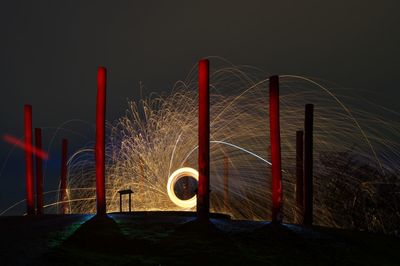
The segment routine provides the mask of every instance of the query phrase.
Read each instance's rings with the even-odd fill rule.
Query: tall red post
[[[95,150],[96,172],[96,187],[97,209],[97,214],[102,215],[106,214],[105,184],[105,125],[106,103],[106,67],[98,67],[97,78],[97,94],[96,117],[96,143]]]
[[[62,144],[61,165],[61,169],[60,188],[59,201],[61,202],[60,205],[61,213],[66,215],[68,207],[67,200],[68,200],[67,193],[67,164],[68,156],[67,158],[68,148],[68,142],[66,139],[62,139]]]
[[[198,163],[199,175],[197,197],[197,215],[198,219],[209,219],[209,200],[210,182],[209,178],[210,166],[210,143],[209,139],[210,131],[210,110],[209,87],[209,61],[205,59],[200,60],[198,65],[199,91],[198,122]]]
[[[32,149],[27,147],[32,147],[32,106],[26,104],[24,107],[24,129],[25,153],[25,164],[26,170],[25,168],[26,178],[26,191],[27,213],[29,215],[35,215],[34,198],[34,184],[33,161],[33,156]]]
[[[307,226],[311,226],[313,222],[313,116],[314,104],[306,104],[305,109],[304,134],[304,196],[304,219],[303,223]]]
[[[302,223],[303,221],[303,193],[304,195],[303,181],[303,131],[297,131],[296,134],[296,201],[296,209],[295,214],[297,223]]]
[[[36,213],[39,215],[43,214],[43,174],[42,169],[43,165],[41,156],[35,156],[36,168]],[[38,150],[42,150],[42,132],[40,128],[35,128],[35,145]]]
[[[272,223],[282,223],[282,185],[281,162],[280,132],[279,109],[279,76],[271,76],[269,79],[269,104],[270,126],[270,135],[271,155],[272,183]]]

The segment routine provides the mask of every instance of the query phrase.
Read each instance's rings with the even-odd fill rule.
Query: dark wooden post
[[[297,131],[296,134],[296,202],[295,219],[297,224],[303,223],[303,196],[304,192],[303,183],[303,131]]]
[[[120,211],[122,214],[122,194],[120,193],[119,197],[120,195]]]
[[[304,135],[304,225],[309,226],[313,225],[313,116],[314,104],[306,104],[305,109]]]
[[[129,193],[129,212],[131,212],[131,193]]]

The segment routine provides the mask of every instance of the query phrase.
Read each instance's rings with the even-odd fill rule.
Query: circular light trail
[[[175,193],[174,188],[175,185],[180,178],[189,176],[191,177],[198,181],[199,174],[198,171],[192,168],[188,167],[184,167],[178,169],[171,174],[168,180],[167,187],[167,189],[168,195],[172,202],[178,206],[184,208],[191,208],[196,206],[197,197],[195,195],[191,198],[187,200],[183,200],[178,198]]]

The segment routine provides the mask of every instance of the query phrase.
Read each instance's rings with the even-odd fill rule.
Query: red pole
[[[34,183],[33,162],[33,158],[32,149],[25,148],[26,183],[26,191],[27,213],[29,215],[35,215],[34,200]],[[24,133],[25,147],[32,147],[32,106],[26,104],[24,107]]]
[[[43,214],[43,187],[42,189],[43,184],[43,180],[42,165],[43,167],[42,161],[42,157],[40,156],[35,156],[36,168],[36,212],[38,215]],[[42,150],[42,132],[40,128],[35,128],[35,145],[38,150]]]
[[[305,109],[304,135],[304,225],[311,226],[313,222],[313,116],[314,104],[306,104]]]
[[[296,218],[296,222],[298,223],[302,223],[303,221],[303,193],[304,195],[303,186],[303,131],[297,131],[296,134],[296,213],[295,211]]]
[[[60,196],[59,200],[61,203],[61,213],[66,215],[67,211],[67,205],[66,201],[68,200],[66,189],[67,189],[67,162],[68,144],[68,140],[64,139],[62,139],[62,148],[61,165],[61,169]]]
[[[106,94],[106,67],[98,67],[97,78],[97,94],[96,117],[96,143],[95,150],[96,172],[96,186],[97,208],[97,214],[100,215],[106,214],[105,184],[105,134]]]
[[[282,223],[282,184],[281,165],[280,134],[279,111],[279,76],[271,76],[269,79],[269,104],[270,126],[271,159],[272,179],[272,223]]]
[[[199,81],[199,96],[198,119],[198,161],[199,175],[197,197],[197,215],[198,219],[209,219],[209,186],[210,182],[209,178],[210,164],[210,144],[209,140],[210,130],[210,115],[209,84],[209,62],[206,58],[199,61],[198,69]]]

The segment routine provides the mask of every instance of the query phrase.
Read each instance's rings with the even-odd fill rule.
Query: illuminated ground
[[[191,214],[171,213],[136,213],[134,214],[110,214],[106,217],[95,217],[88,215],[76,215],[31,217],[0,217],[0,231],[1,265],[138,265],[142,264],[157,265],[199,265],[247,265],[251,264],[278,265],[398,265],[400,258],[400,239],[365,233],[322,228],[304,229],[291,225],[276,228],[265,222],[234,221],[221,217],[213,218],[209,224],[198,224]]]

